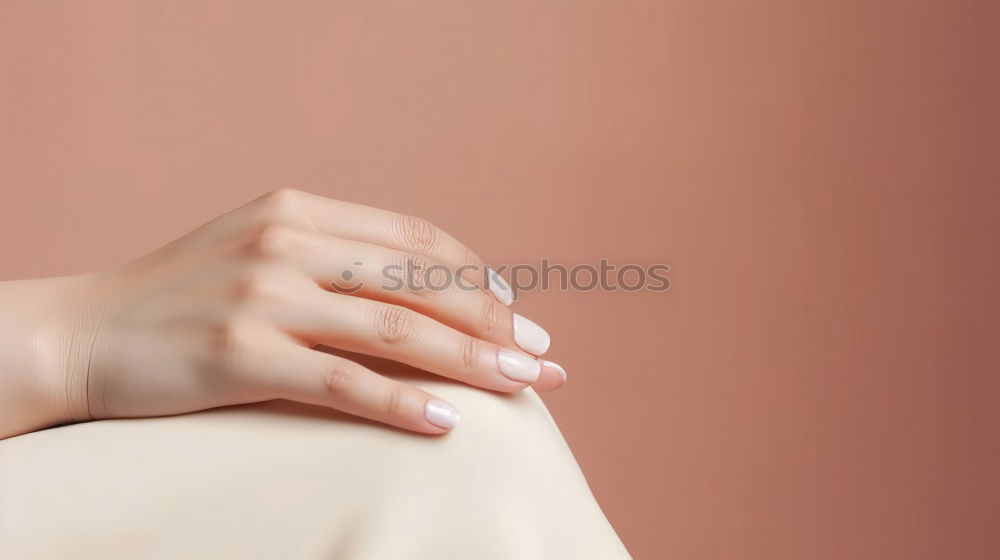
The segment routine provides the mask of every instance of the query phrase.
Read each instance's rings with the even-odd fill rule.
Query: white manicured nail
[[[556,369],[562,376],[564,383],[567,379],[567,375],[565,369],[561,366],[553,362],[546,360],[542,360],[542,365],[550,367]]]
[[[497,299],[505,305],[510,305],[513,301],[513,291],[501,276],[493,269],[487,266],[488,285],[490,290]]]
[[[427,402],[425,406],[425,416],[428,422],[445,429],[450,429],[454,427],[459,420],[460,416],[457,410],[448,403],[435,399]]]
[[[532,321],[516,313],[513,315],[514,339],[517,345],[522,349],[528,352],[539,356],[548,350],[550,343],[550,336],[544,329]]]
[[[500,349],[498,353],[498,362],[499,368],[502,374],[511,379],[519,382],[532,383],[536,381],[540,373],[541,365],[539,361],[528,355],[509,349]]]

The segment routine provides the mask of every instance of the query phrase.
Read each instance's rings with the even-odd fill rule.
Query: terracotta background
[[[7,0],[0,4],[0,278],[74,273],[131,260],[268,189],[285,185],[428,217],[498,264],[551,258],[553,262],[669,263],[672,288],[668,293],[528,293],[517,306],[554,333],[552,355],[572,376],[565,390],[546,398],[613,525],[636,558],[885,559],[1000,558],[997,284],[1000,65],[996,2],[719,2],[715,1],[605,2],[72,2]]]

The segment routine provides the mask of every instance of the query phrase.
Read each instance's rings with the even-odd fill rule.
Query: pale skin
[[[325,406],[417,433],[444,434],[454,427],[459,417],[454,407],[420,388],[382,376],[345,357],[322,350],[320,346],[390,359],[487,390],[511,393],[530,386],[543,391],[555,390],[566,381],[561,367],[537,357],[548,348],[548,334],[510,309],[509,289],[485,275],[482,261],[469,248],[424,219],[325,198],[292,189],[279,189],[222,216],[161,249],[125,266],[80,276],[0,283],[0,439],[61,424],[107,418],[171,415],[236,404],[283,399]],[[404,285],[384,281],[387,265],[398,275],[435,268],[435,278],[452,280],[444,290],[437,281],[426,287],[426,275]]]

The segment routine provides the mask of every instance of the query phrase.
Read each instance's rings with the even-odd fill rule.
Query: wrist
[[[0,438],[23,434],[60,424],[89,420],[87,371],[89,344],[96,332],[97,316],[89,303],[85,286],[91,281],[88,275],[0,283],[0,303],[6,311],[0,319]]]

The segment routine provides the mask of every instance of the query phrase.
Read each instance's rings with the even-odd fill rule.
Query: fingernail
[[[425,416],[427,421],[441,428],[450,429],[454,427],[459,420],[460,416],[457,410],[451,405],[443,401],[434,399],[427,402],[425,406]]]
[[[564,383],[567,379],[567,375],[565,369],[561,366],[553,362],[546,360],[542,360],[542,365],[550,367],[557,370],[563,378]]]
[[[505,305],[510,305],[513,301],[513,291],[500,275],[492,268],[486,266],[487,274],[487,280],[489,289],[497,299]]]
[[[533,383],[539,377],[541,365],[539,361],[530,356],[513,350],[505,349],[500,349],[498,353],[498,363],[501,373],[512,380],[528,383]]]
[[[514,335],[514,339],[517,345],[522,349],[530,353],[537,355],[543,354],[548,350],[550,343],[550,336],[544,329],[532,321],[516,313],[513,315]]]

